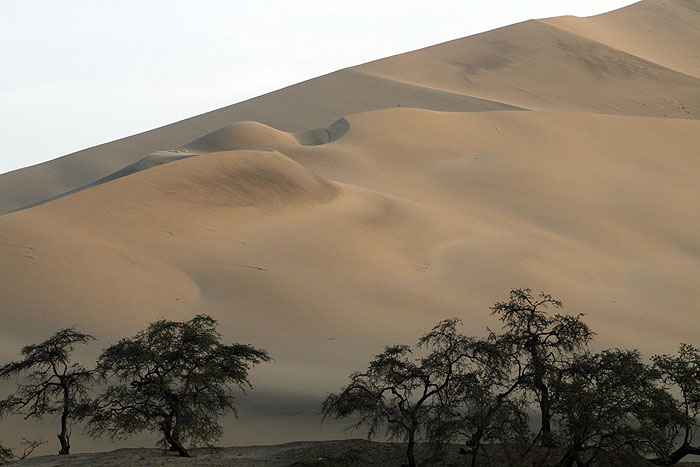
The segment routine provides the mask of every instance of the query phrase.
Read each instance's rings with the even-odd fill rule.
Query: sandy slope
[[[638,115],[683,118],[697,118],[700,114],[700,97],[697,92],[700,78],[674,70],[606,44],[552,25],[558,23],[534,20],[359,66],[361,71],[417,85],[491,99],[534,110],[556,110],[592,112],[625,115]],[[695,24],[700,24],[700,14],[695,14]]]
[[[592,18],[562,18],[526,22],[336,72],[265,95],[144,133],[88,149],[39,165],[0,175],[0,213],[40,201],[88,184],[155,151],[173,148],[237,121],[257,121],[287,131],[299,131],[330,124],[340,117],[366,111],[400,106],[446,111],[477,111],[510,109],[516,107],[540,110],[579,111],[696,119],[700,113],[700,97],[697,92],[700,62],[698,50],[700,11],[696,0],[646,0],[627,8]]]
[[[532,21],[342,71],[247,102],[0,178],[4,205],[13,207],[108,177],[108,181],[31,208],[0,216],[0,263],[7,272],[0,282],[0,353],[5,356],[59,328],[76,324],[100,338],[100,345],[85,351],[84,358],[160,316],[184,320],[201,311],[219,319],[224,337],[265,347],[276,361],[254,371],[255,391],[242,401],[241,419],[229,427],[224,444],[265,443],[338,437],[337,425],[318,426],[317,410],[324,395],[340,386],[349,372],[360,368],[387,343],[412,341],[443,317],[461,316],[467,333],[480,334],[491,321],[488,307],[517,286],[547,290],[564,301],[571,313],[584,312],[599,336],[597,345],[640,347],[645,353],[673,351],[678,342],[696,343],[700,292],[699,154],[700,142],[700,80],[671,53],[661,65],[654,62],[660,45],[647,48],[625,21],[642,21],[681,44],[684,28],[673,28],[673,20],[700,25],[696,3],[677,0],[660,14],[659,2],[646,2],[596,18]],[[137,166],[128,165],[161,150]],[[10,433],[3,421],[0,438]],[[253,114],[259,122],[240,121]],[[166,156],[174,161],[156,166]]]
[[[695,77],[700,79],[700,51],[697,45],[700,41],[700,4],[695,0],[679,1],[654,0],[637,3],[625,8],[609,13],[588,18],[565,17],[553,18],[543,21],[573,33],[631,54],[679,72]]]
[[[292,86],[278,91],[150,131],[84,150],[41,164],[0,175],[0,213],[19,208],[83,186],[103,177],[156,151],[178,147],[215,130],[238,121],[256,121],[289,131],[301,131],[328,125],[345,115],[364,111],[398,106],[450,111],[478,111],[512,109],[509,105],[424,87],[407,84],[346,69]]]

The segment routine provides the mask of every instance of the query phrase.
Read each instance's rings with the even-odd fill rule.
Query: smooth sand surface
[[[510,287],[528,287],[553,293],[571,313],[583,312],[598,336],[595,347],[639,347],[644,353],[673,352],[680,341],[698,345],[700,292],[700,119],[700,80],[695,67],[682,59],[692,52],[700,23],[697,1],[647,1],[595,18],[561,18],[527,22],[349,69],[166,127],[0,177],[0,201],[12,209],[78,188],[75,193],[0,217],[1,308],[0,351],[4,359],[60,328],[78,324],[101,341],[80,355],[93,358],[103,347],[161,317],[182,320],[204,312],[219,320],[224,338],[265,347],[276,361],[253,370],[254,391],[241,400],[241,420],[227,420],[224,444],[276,443],[303,439],[333,439],[340,433],[337,423],[319,426],[319,403],[388,343],[411,342],[442,318],[459,316],[467,334],[483,335],[486,326],[496,327],[488,306],[507,297]],[[669,54],[662,53],[666,38],[651,46],[639,24],[668,38]],[[172,157],[169,163],[130,166],[151,154],[151,158]],[[17,437],[21,431],[1,422],[0,438]]]

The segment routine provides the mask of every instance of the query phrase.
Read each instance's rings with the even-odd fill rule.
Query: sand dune
[[[239,121],[256,121],[285,131],[298,132],[329,125],[345,115],[371,110],[399,106],[448,111],[479,111],[513,109],[511,105],[399,82],[346,69],[292,86],[278,91],[153,130],[84,150],[41,164],[0,175],[0,213],[20,208],[64,193],[93,182],[154,152],[180,146],[215,130]]]
[[[517,284],[553,291],[576,311],[585,311],[602,345],[642,346],[647,351],[670,351],[678,341],[694,341],[699,294],[698,225],[690,220],[700,199],[696,186],[700,121],[545,112],[439,113],[412,108],[370,112],[348,117],[350,128],[345,137],[324,146],[304,146],[286,139],[276,152],[235,150],[204,154],[152,168],[37,207],[0,217],[0,262],[14,273],[0,284],[5,306],[4,353],[40,337],[49,330],[78,323],[108,342],[133,332],[162,315],[181,320],[197,312],[209,312],[221,321],[227,337],[253,342],[271,351],[277,362],[256,372],[255,384],[283,401],[288,390],[320,397],[340,384],[350,369],[360,367],[381,345],[415,336],[443,317],[457,315],[466,319],[468,333],[480,334],[489,323],[488,306]],[[255,418],[248,418],[245,442],[261,442]],[[25,316],[40,317],[40,325],[26,327]],[[263,144],[274,147],[278,134]],[[41,294],[34,285],[45,284]]]
[[[156,151],[178,147],[215,130],[239,121],[256,121],[285,131],[296,132],[329,125],[343,116],[381,108],[414,107],[432,110],[469,112],[524,108],[534,110],[574,111],[696,119],[700,113],[700,97],[697,92],[700,61],[697,48],[700,14],[694,1],[646,0],[629,7],[592,18],[567,17],[526,22],[332,73],[278,91],[153,130],[75,153],[43,164],[0,175],[0,212],[6,212],[48,199],[91,183]]]
[[[254,370],[255,391],[242,400],[241,420],[227,424],[226,444],[275,443],[305,438],[326,439],[341,435],[336,424],[320,428],[317,415],[323,395],[341,385],[350,371],[360,368],[387,343],[411,341],[443,317],[461,316],[467,333],[479,335],[490,324],[489,306],[517,286],[546,290],[563,300],[570,313],[582,312],[598,335],[597,346],[637,347],[646,353],[672,352],[679,342],[697,342],[700,265],[699,221],[700,80],[682,58],[692,51],[693,27],[672,27],[681,17],[697,26],[694,2],[645,2],[599,17],[532,21],[345,70],[236,105],[1,177],[3,209],[13,209],[76,189],[49,202],[0,216],[0,262],[7,273],[0,282],[0,350],[5,356],[57,329],[77,323],[100,338],[102,347],[160,317],[183,320],[203,311],[220,320],[223,337],[266,348],[276,361]],[[680,47],[660,61],[661,45],[647,46],[638,26],[641,21]],[[100,351],[96,346],[83,354],[86,359]]]
[[[562,17],[543,20],[548,23],[576,34],[674,70],[700,79],[700,51],[697,46],[700,41],[700,7],[696,1],[673,1],[657,0],[641,2],[613,12],[588,18]]]
[[[230,151],[240,149],[271,151],[276,147],[284,147],[297,142],[306,145],[314,146],[334,141],[346,133],[349,127],[346,119],[342,118],[327,127],[321,127],[294,133],[287,133],[257,122],[240,122],[221,128],[203,136],[176,149],[157,151],[145,157],[95,181],[68,191],[6,212],[5,214],[35,207],[111,181],[160,165],[203,154],[221,151]]]
[[[622,115],[657,116],[677,118],[697,118],[700,113],[700,98],[697,93],[699,79],[557,27],[548,22],[534,20],[371,63],[358,67],[361,71],[417,85],[494,100],[533,110],[557,110],[591,112]]]

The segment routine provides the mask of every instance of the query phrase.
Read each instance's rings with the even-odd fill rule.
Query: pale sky
[[[450,0],[446,1],[390,0],[237,0],[138,1],[124,0],[0,0],[0,118],[3,148],[0,152],[0,173],[45,161],[85,148],[147,130],[231,104],[346,67],[481,32],[528,19],[563,15],[590,16],[631,4],[630,0]]]

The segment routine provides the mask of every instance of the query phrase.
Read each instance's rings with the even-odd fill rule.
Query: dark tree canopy
[[[16,377],[18,384],[16,392],[0,402],[0,412],[8,412],[24,415],[25,418],[41,418],[48,414],[61,414],[61,431],[58,435],[61,446],[59,454],[70,454],[70,420],[75,418],[77,407],[88,400],[87,390],[93,380],[93,372],[76,363],[71,362],[70,355],[76,344],[86,344],[95,338],[80,332],[71,327],[57,332],[50,338],[42,343],[26,346],[20,351],[25,359],[7,364],[0,368],[0,377],[5,378]]]
[[[412,467],[416,465],[414,449],[417,441],[423,439],[439,442],[446,442],[466,433],[473,434],[472,426],[467,426],[475,416],[465,402],[472,403],[476,398],[464,398],[465,394],[475,394],[477,388],[482,391],[489,390],[481,379],[478,367],[479,361],[487,361],[491,358],[488,343],[464,336],[456,331],[457,319],[449,319],[441,322],[419,340],[417,347],[425,354],[421,357],[414,356],[412,349],[406,345],[389,346],[372,360],[365,372],[355,372],[350,375],[350,383],[338,393],[329,395],[323,405],[324,417],[332,416],[338,418],[357,417],[351,429],[367,427],[369,439],[383,431],[392,439],[401,439],[407,442],[408,465]]]
[[[491,340],[499,342],[507,348],[506,352],[515,360],[514,367],[518,368],[517,380],[520,387],[533,393],[539,405],[541,420],[540,438],[544,446],[552,446],[554,442],[551,424],[552,408],[555,403],[548,380],[568,365],[574,353],[585,348],[592,338],[594,334],[582,320],[582,313],[576,316],[559,314],[549,315],[546,310],[550,307],[556,309],[562,308],[561,302],[544,293],[534,296],[530,289],[512,289],[508,301],[496,303],[492,308],[492,314],[497,315],[503,323],[503,332],[499,334],[492,333]]]
[[[496,443],[503,446],[522,445],[526,440],[529,433],[527,409],[524,398],[518,393],[519,381],[512,379],[512,362],[501,342],[468,338],[469,346],[462,364],[454,368],[450,384],[445,385],[438,395],[439,399],[434,405],[434,409],[427,421],[427,441],[437,449],[448,443],[463,442],[468,446],[472,454],[472,465],[476,465],[479,454],[485,443]],[[420,340],[431,338],[442,331],[439,326]],[[440,353],[434,353],[433,358],[440,358]]]
[[[700,412],[700,349],[689,344],[681,344],[677,355],[658,355],[651,358],[655,366],[660,372],[665,382],[675,389],[679,396],[675,401],[675,407],[682,415],[678,423],[673,426],[668,438],[665,450],[658,450],[659,457],[653,461],[659,465],[673,465],[689,454],[700,455],[700,446],[695,439],[698,427]],[[676,442],[679,436],[682,440],[679,447]]]
[[[553,418],[559,441],[565,452],[559,465],[594,465],[602,459],[608,459],[616,455],[626,455],[625,464],[632,465],[633,456],[654,452],[666,443],[667,435],[664,427],[673,426],[682,416],[674,407],[673,398],[659,386],[660,373],[643,362],[639,351],[606,350],[596,354],[588,353],[576,356],[569,369],[553,382],[551,389],[556,395],[556,403],[553,407]]]
[[[390,439],[405,441],[409,467],[417,466],[416,455],[436,460],[450,443],[463,443],[462,453],[471,455],[471,465],[523,465],[592,466],[673,465],[689,455],[700,455],[697,433],[700,423],[700,348],[681,343],[676,355],[655,355],[648,363],[638,350],[604,350],[593,354],[587,347],[594,334],[578,315],[557,313],[563,304],[544,292],[534,296],[530,289],[512,289],[507,301],[496,303],[490,310],[503,323],[500,332],[488,331],[485,338],[468,337],[458,331],[459,318],[445,319],[419,338],[414,348],[400,343],[386,347],[370,361],[365,371],[351,373],[348,384],[324,400],[322,416],[353,420],[349,429],[365,428],[369,439],[384,434]],[[199,314],[187,322],[160,320],[150,324],[146,329],[103,350],[93,371],[70,360],[75,347],[95,339],[72,328],[60,330],[44,342],[22,348],[22,359],[0,366],[0,379],[15,378],[18,389],[0,401],[0,418],[10,413],[38,419],[60,413],[59,454],[69,454],[71,421],[85,421],[90,435],[120,438],[147,431],[161,434],[164,446],[184,457],[190,456],[186,446],[210,445],[223,434],[218,419],[229,411],[236,415],[234,393],[251,387],[248,374],[253,366],[271,360],[266,351],[248,345],[222,343],[215,319]],[[24,441],[22,455],[0,445],[0,464],[25,458],[46,441]],[[88,390],[99,376],[106,388],[96,399],[89,399]],[[542,421],[532,431],[528,417],[538,412]]]
[[[113,437],[125,437],[144,431],[160,432],[166,445],[183,456],[190,456],[183,444],[207,444],[218,439],[223,432],[217,418],[230,411],[236,414],[233,389],[250,387],[248,372],[252,366],[270,359],[265,351],[244,344],[223,344],[216,329],[217,322],[209,316],[198,315],[189,321],[177,322],[162,319],[151,324],[132,338],[126,338],[106,349],[99,358],[97,368],[101,376],[114,381],[89,409],[87,420],[92,436],[106,433]]]

